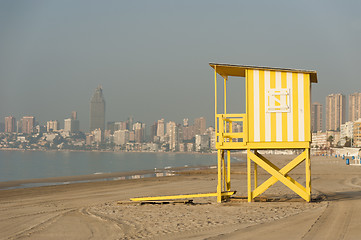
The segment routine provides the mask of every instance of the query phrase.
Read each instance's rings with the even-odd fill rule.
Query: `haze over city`
[[[203,115],[209,120],[208,125],[213,125],[213,72],[207,63],[215,62],[317,70],[319,83],[312,86],[312,100],[324,104],[326,95],[333,93],[349,94],[361,89],[361,76],[358,65],[361,61],[361,17],[359,13],[361,3],[357,1],[304,1],[300,2],[278,1],[262,1],[241,3],[237,1],[176,1],[105,1],[1,1],[0,6],[0,119],[11,114],[19,118],[26,115],[34,115],[42,124],[51,119],[62,121],[72,111],[77,111],[82,130],[89,130],[89,102],[96,86],[102,85],[106,103],[106,121],[124,121],[130,116],[150,124],[161,118],[181,122],[184,117],[193,119]],[[229,108],[242,111],[238,88],[244,84],[235,80],[229,95],[235,104]]]

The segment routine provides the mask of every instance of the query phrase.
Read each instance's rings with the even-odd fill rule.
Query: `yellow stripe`
[[[298,141],[299,140],[299,136],[298,127],[299,127],[298,120],[298,74],[296,73],[292,73],[292,87],[293,85],[292,94],[293,113],[293,133],[294,141]]]
[[[304,74],[304,99],[305,123],[305,141],[311,141],[311,137],[310,120],[311,122],[310,115],[310,85],[309,74]]]
[[[260,142],[264,142],[265,140],[265,75],[264,71],[259,70],[259,85],[260,107],[259,112],[260,110]]]
[[[282,115],[282,141],[284,142],[288,141],[288,137],[287,132],[288,134],[287,116],[287,112],[283,112]],[[285,72],[281,72],[281,88],[287,88],[287,73]]]
[[[247,143],[249,142],[249,124],[249,119],[247,115],[246,116],[246,118],[243,124],[244,142]],[[248,96],[249,96],[248,89],[248,80],[247,82],[248,76],[248,72],[246,69],[245,74],[245,88],[246,104],[246,115],[249,112],[249,108],[248,101],[249,103]]]
[[[247,77],[248,87],[247,92],[248,96],[248,101],[249,109],[248,107],[249,113],[248,111],[249,123],[249,127],[248,125],[249,133],[249,142],[254,142],[254,89],[253,70],[247,70]]]
[[[272,142],[276,142],[276,113],[272,112],[271,115],[271,140]],[[275,71],[270,71],[270,87],[271,89],[276,87],[275,78]]]

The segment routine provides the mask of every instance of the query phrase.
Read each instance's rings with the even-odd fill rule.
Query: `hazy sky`
[[[63,119],[70,116],[72,110],[78,111],[81,129],[89,130],[89,103],[96,86],[102,85],[106,103],[106,121],[123,121],[131,114],[138,120],[149,124],[162,117],[179,122],[185,117],[192,119],[204,115],[207,119],[207,125],[213,124],[214,113],[213,84],[213,72],[208,62],[268,66],[318,70],[319,84],[313,84],[312,101],[325,102],[325,96],[330,93],[349,94],[361,90],[361,1],[169,1],[65,1],[35,1],[0,0],[0,122],[8,115],[13,115],[18,119],[25,115],[34,115],[42,124],[49,120],[59,120],[63,126]],[[244,99],[234,87],[244,85],[232,78],[232,99],[237,100],[232,107],[236,109],[243,104]]]

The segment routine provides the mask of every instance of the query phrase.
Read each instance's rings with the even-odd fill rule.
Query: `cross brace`
[[[310,162],[309,149],[307,149],[281,169],[280,169],[275,165],[263,156],[256,151],[254,153],[249,149],[247,150],[248,186],[248,201],[250,202],[254,198],[258,196],[264,192],[270,187],[278,181],[282,182],[284,184],[308,202],[310,201],[311,192],[310,175]],[[287,174],[291,171],[304,161],[306,159],[306,187],[303,186],[294,179]],[[265,170],[272,175],[271,177],[259,186],[256,185],[257,179],[257,165],[261,166]],[[251,159],[255,164],[255,187],[254,191],[251,191],[251,169]]]

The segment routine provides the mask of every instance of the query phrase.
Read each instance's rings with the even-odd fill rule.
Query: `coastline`
[[[359,223],[361,216],[361,175],[359,168],[347,165],[339,158],[318,156],[312,158],[312,202],[308,203],[296,195],[281,183],[276,183],[261,196],[266,199],[275,199],[272,201],[247,203],[243,201],[234,201],[218,204],[215,198],[195,198],[192,204],[177,203],[161,204],[142,204],[129,202],[129,198],[136,197],[202,193],[215,192],[217,184],[217,168],[184,171],[180,175],[126,180],[89,182],[19,189],[3,190],[0,195],[0,230],[4,239],[85,239],[89,238],[98,239],[196,239],[266,239],[274,240],[279,239],[357,239],[361,234]],[[232,164],[232,189],[237,191],[236,196],[243,197],[247,195],[246,163]],[[282,166],[293,156],[273,155],[269,159],[277,166]],[[289,175],[304,185],[302,175],[304,168],[300,166],[291,171]],[[258,169],[260,184],[271,176],[260,168]]]
[[[185,172],[198,170],[211,169],[215,166],[185,166],[183,167],[169,167],[158,169],[156,168],[152,170],[126,171],[128,172],[101,173],[97,173],[84,175],[68,176],[41,178],[19,180],[7,181],[0,182],[0,192],[6,190],[48,186],[61,185],[66,185],[70,184],[90,182],[101,181],[108,181],[127,180],[149,178],[156,178],[169,176],[173,176],[181,174]]]
[[[20,151],[24,152],[28,151],[51,152],[99,152],[118,153],[142,153],[167,154],[191,154],[210,155],[215,155],[218,153],[214,152],[166,152],[158,151],[160,152],[148,151],[126,151],[122,150],[118,151],[110,150],[85,150],[65,149],[29,149],[9,148],[0,148],[0,151]]]

